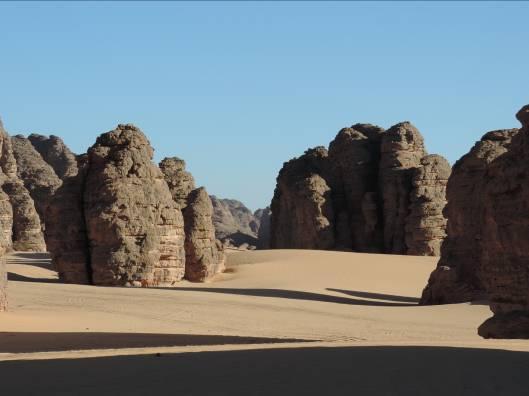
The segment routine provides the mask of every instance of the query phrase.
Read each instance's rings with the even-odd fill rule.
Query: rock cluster
[[[64,143],[61,138],[51,135],[49,137],[37,134],[31,134],[27,137],[37,152],[39,152],[43,159],[52,167],[56,174],[61,180],[76,175],[78,169],[76,156],[71,151]]]
[[[176,157],[172,157],[168,158],[164,158],[160,163],[159,166],[169,187],[173,198],[181,210],[186,207],[189,194],[195,189],[195,182],[193,177],[190,172],[187,172],[185,168],[186,165],[184,160]]]
[[[446,202],[444,194],[450,169],[448,163],[441,156],[427,156],[421,134],[411,123],[406,122],[395,125],[385,132],[382,128],[369,124],[357,124],[341,130],[326,150],[323,146],[306,151],[301,157],[286,162],[278,175],[276,188],[271,207],[271,237],[270,244],[272,248],[329,249],[400,254],[437,255],[444,235],[445,222],[441,212]]]

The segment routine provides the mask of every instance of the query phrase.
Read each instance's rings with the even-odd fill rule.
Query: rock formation
[[[258,240],[257,249],[270,249],[270,235],[271,209],[268,207],[264,209],[259,209],[254,212],[254,217],[258,219],[259,225],[258,236]]]
[[[241,202],[233,199],[221,199],[213,195],[210,196],[213,206],[214,211],[213,216],[213,220],[217,238],[222,241],[225,245],[238,247],[243,245],[253,247],[257,246],[257,235],[259,227],[259,223],[252,212]]]
[[[2,186],[3,192],[7,194],[12,210],[12,232],[11,236],[13,249],[17,251],[36,252],[45,252],[46,248],[40,219],[37,213],[33,200],[24,186],[23,183],[17,180],[8,180]]]
[[[446,187],[451,171],[449,163],[442,157],[438,155],[427,155],[421,159],[421,166],[413,169],[412,182],[413,187],[410,193],[410,204],[408,216],[405,221],[407,254],[414,255],[424,254],[439,257],[441,245],[446,235],[446,227],[447,221],[443,214],[443,210],[446,205]]]
[[[139,129],[131,125],[119,125],[116,129],[100,136],[88,152],[88,168],[84,191],[84,213],[89,241],[92,278],[93,284],[104,285],[149,286],[170,286],[183,278],[185,258],[184,247],[184,231],[182,215],[173,199],[160,169],[152,163],[153,150],[147,139]]]
[[[58,177],[61,179],[74,176],[77,174],[77,161],[75,156],[59,137],[52,135],[48,137],[46,136],[35,134],[30,134],[28,139],[36,150],[39,152],[42,157],[53,169]]]
[[[278,181],[271,207],[272,212],[271,227],[271,246],[275,248],[323,249],[331,249],[335,246],[334,217],[330,184],[326,179],[328,172],[328,151],[321,146],[307,151],[300,157],[285,163],[278,176]]]
[[[488,169],[495,160],[506,153],[513,137],[518,133],[517,129],[491,131],[482,137],[467,154],[455,163],[447,185],[447,197],[448,203],[443,212],[448,221],[446,231],[447,235],[441,247],[441,258],[436,269],[431,275],[427,286],[423,292],[420,304],[440,304],[465,302],[486,297],[485,287],[482,282],[480,259],[482,252],[481,242],[483,233],[484,195],[488,177]]]
[[[76,175],[65,177],[62,184],[55,193],[47,209],[46,218],[50,219],[46,228],[46,240],[48,250],[51,254],[53,263],[62,281],[67,283],[84,284],[92,284],[92,274],[84,213],[84,193],[86,173],[88,168],[88,155],[78,156],[78,169],[71,173]]]
[[[212,220],[213,212],[213,207],[209,196],[203,187],[194,190],[187,196],[187,204],[183,212],[185,228],[185,249],[186,257],[185,276],[187,280],[203,282],[207,280],[224,269],[224,264],[225,258],[222,246],[215,236],[215,231]]]
[[[160,162],[159,166],[164,175],[165,180],[168,185],[174,200],[182,210],[187,206],[187,199],[191,191],[195,189],[195,184],[193,176],[185,170],[185,161],[176,157],[172,157],[170,158],[165,158]]]
[[[62,183],[58,176],[55,173],[52,167],[45,162],[39,152],[35,150],[30,141],[21,135],[18,135],[11,138],[12,145],[17,167],[17,176],[21,179],[35,202],[35,206],[41,219],[43,219],[48,205],[53,195]]]
[[[422,136],[412,124],[405,122],[394,126],[387,131],[370,124],[358,124],[342,129],[331,143],[328,151],[322,147],[309,150],[302,156],[285,163],[279,174],[271,209],[271,248],[329,249],[400,254],[433,255],[438,254],[440,242],[444,234],[444,219],[440,219],[445,202],[444,191],[449,167],[444,159],[438,156],[426,156]]]

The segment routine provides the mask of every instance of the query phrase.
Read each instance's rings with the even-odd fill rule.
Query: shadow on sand
[[[173,334],[127,333],[84,332],[58,333],[33,332],[0,332],[0,353],[54,352],[58,351],[79,350],[161,347],[208,345],[245,344],[262,344],[294,342],[311,342],[312,340],[254,337],[211,335]]]
[[[406,305],[418,304],[420,300],[419,298],[402,296],[385,294],[377,293],[366,292],[346,290],[330,288],[325,289],[327,290],[337,292],[356,297],[374,299],[392,301],[397,302],[410,303]]]
[[[59,279],[42,278],[38,278],[28,277],[18,274],[10,272],[8,272],[8,281],[30,282],[33,283],[60,283]]]
[[[304,348],[211,352],[94,358],[0,362],[0,379],[2,394],[11,395],[116,395],[269,395],[432,395],[526,395],[529,384],[527,369],[529,365],[529,353],[497,350],[433,347],[372,347]]]
[[[169,290],[183,292],[187,291],[213,293],[240,295],[249,296],[278,298],[313,301],[351,305],[389,307],[404,307],[415,306],[416,304],[381,301],[373,301],[350,298],[317,293],[279,289],[256,289],[222,288],[190,287],[180,288],[160,289],[163,290]],[[344,292],[347,295],[346,291],[342,291],[337,289],[326,289],[328,290]]]

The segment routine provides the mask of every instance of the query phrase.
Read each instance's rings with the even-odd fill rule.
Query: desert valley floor
[[[476,328],[491,314],[487,304],[465,304],[425,307],[416,305],[421,292],[436,262],[437,258],[313,251],[276,250],[268,251],[229,252],[227,272],[206,284],[183,282],[170,289],[114,288],[60,284],[46,254],[17,253],[8,257],[10,311],[0,317],[0,388],[5,395],[40,394],[112,395],[183,394],[187,395],[254,394],[360,394],[387,395],[400,394],[461,395],[528,394],[529,341],[515,340],[510,341],[484,340],[477,336]]]

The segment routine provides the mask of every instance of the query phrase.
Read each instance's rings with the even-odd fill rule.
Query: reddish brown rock
[[[334,213],[329,182],[324,178],[328,173],[328,152],[323,146],[308,150],[303,155],[284,164],[277,178],[277,184],[271,206],[272,213],[271,226],[271,247],[276,248],[323,249],[332,249],[335,245],[334,222]]]
[[[150,286],[170,286],[183,278],[185,260],[183,219],[180,211],[173,199],[160,169],[152,163],[153,150],[144,134],[137,128],[131,125],[119,125],[116,129],[100,136],[88,152],[88,168],[84,192],[84,213],[90,250],[90,264],[93,284],[101,285]]]
[[[46,237],[47,247],[52,257],[52,261],[62,281],[67,283],[86,284],[91,284],[91,268],[89,254],[89,247],[84,214],[84,193],[86,173],[88,168],[88,159],[86,155],[78,157],[78,171],[76,175],[65,177],[62,184],[55,193],[47,209],[46,218],[50,219],[46,228]]]
[[[185,228],[185,251],[186,255],[185,274],[185,278],[190,281],[201,282],[206,281],[224,269],[225,257],[221,244],[216,240],[215,231],[212,220],[213,212],[213,207],[210,198],[205,189],[202,187],[192,191],[188,196],[187,200],[187,204],[183,212]]]
[[[513,137],[518,133],[518,129],[491,131],[484,135],[467,154],[455,163],[447,185],[447,197],[448,203],[443,212],[448,221],[446,230],[447,234],[441,248],[441,258],[436,269],[431,275],[427,286],[423,292],[420,304],[434,304],[457,303],[486,298],[485,286],[480,277],[481,265],[484,204],[483,199],[488,177],[487,172],[492,163],[501,156],[506,153]]]
[[[443,214],[443,210],[446,205],[446,188],[451,171],[451,167],[445,158],[438,155],[427,155],[421,159],[421,166],[414,169],[412,176],[412,190],[410,194],[410,204],[409,213],[406,220],[406,237],[407,255],[420,255],[439,256],[441,245],[446,235],[446,227],[447,221]]]
[[[61,138],[53,135],[49,136],[49,137],[37,134],[30,134],[28,139],[36,150],[39,152],[42,157],[53,169],[60,179],[64,179],[68,177],[72,177],[76,175],[78,170],[76,157],[64,143]]]
[[[169,158],[165,158],[160,162],[159,166],[169,187],[173,198],[180,208],[184,209],[187,204],[187,199],[191,191],[195,189],[195,184],[193,176],[185,170],[185,161],[176,157],[171,157]]]

